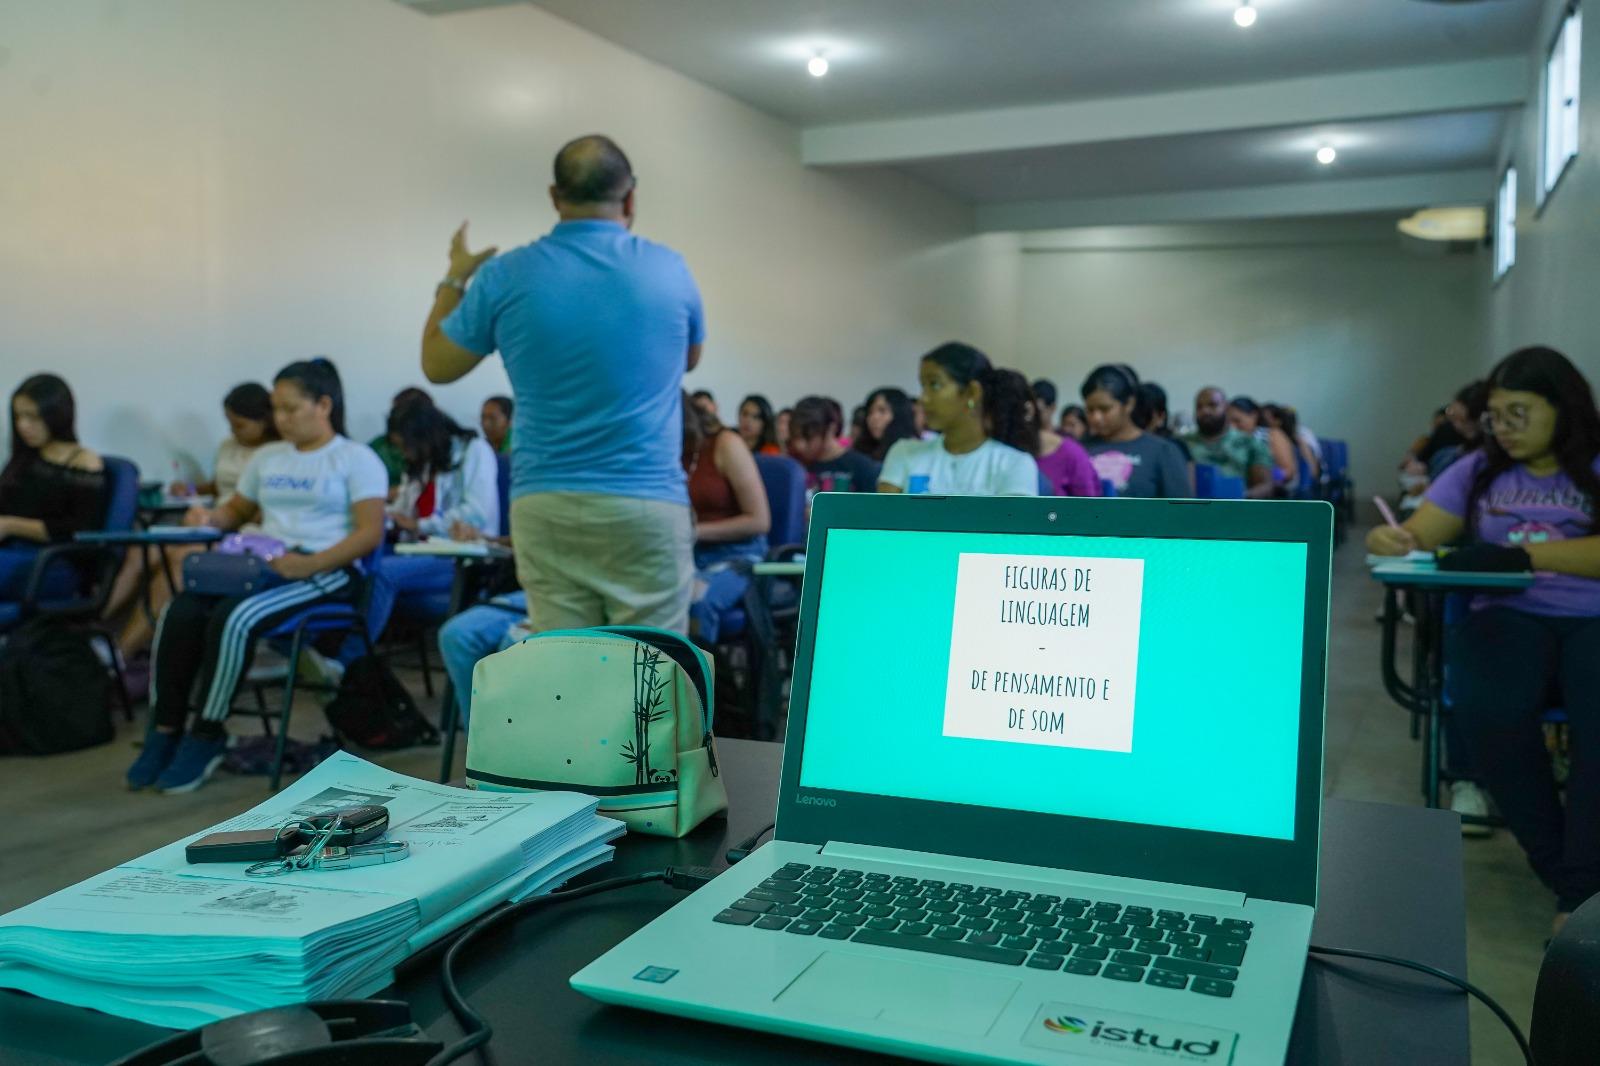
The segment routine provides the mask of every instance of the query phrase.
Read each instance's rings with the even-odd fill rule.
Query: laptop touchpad
[[[774,999],[786,1008],[832,1013],[975,1036],[985,1034],[1021,985],[1019,981],[998,975],[978,975],[937,966],[828,952],[822,955]]]

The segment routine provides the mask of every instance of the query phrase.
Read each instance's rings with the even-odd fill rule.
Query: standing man
[[[596,134],[571,141],[556,156],[550,195],[561,220],[547,236],[501,256],[467,251],[464,224],[451,241],[449,271],[438,287],[422,340],[422,367],[431,382],[457,381],[498,349],[514,390],[511,527],[519,580],[526,592],[533,631],[612,624],[643,624],[686,632],[693,577],[693,527],[683,467],[681,380],[699,361],[704,334],[702,303],[695,282],[679,253],[629,233],[635,216],[635,181],[628,158],[611,139]]]
[[[1195,403],[1196,431],[1183,437],[1196,465],[1210,465],[1245,482],[1247,499],[1272,499],[1276,491],[1272,473],[1272,460],[1267,444],[1253,436],[1236,431],[1227,423],[1228,398],[1221,388],[1208,385],[1197,392]]]

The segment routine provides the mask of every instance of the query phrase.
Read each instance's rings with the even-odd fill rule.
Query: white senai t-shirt
[[[240,479],[236,493],[260,506],[262,532],[292,547],[319,553],[347,537],[353,529],[351,510],[353,503],[372,499],[385,500],[388,488],[387,472],[378,456],[367,446],[339,436],[315,451],[301,452],[288,442],[274,442],[258,449]]]
[[[907,493],[917,492],[938,495],[1017,495],[1036,496],[1039,492],[1039,473],[1036,461],[1025,453],[990,439],[968,454],[954,455],[945,450],[941,436],[927,441],[903,439],[895,443],[887,454],[879,479]]]

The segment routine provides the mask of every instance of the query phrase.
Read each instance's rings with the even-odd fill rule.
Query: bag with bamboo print
[[[712,725],[714,667],[708,654],[677,633],[649,627],[601,627],[540,633],[480,661],[474,670],[465,777],[470,788],[502,791],[574,791],[598,797],[600,814],[620,819],[636,832],[679,838],[727,806],[726,790],[718,769]]]

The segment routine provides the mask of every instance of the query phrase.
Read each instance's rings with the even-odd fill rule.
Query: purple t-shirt
[[[1477,502],[1476,539],[1487,543],[1522,546],[1592,535],[1593,504],[1562,471],[1546,477],[1532,477],[1520,463],[1496,477]],[[1474,597],[1473,609],[1496,604],[1534,614],[1568,617],[1600,617],[1600,580],[1549,572],[1537,572],[1533,586],[1517,594]],[[1471,486],[1487,460],[1484,452],[1475,452],[1452,464],[1428,489],[1426,499],[1457,518],[1465,518]],[[1594,468],[1600,473],[1600,458]]]
[[[1056,495],[1066,497],[1101,497],[1100,479],[1086,450],[1075,440],[1069,437],[1063,437],[1060,447],[1049,455],[1037,459],[1038,467],[1052,487]]]

